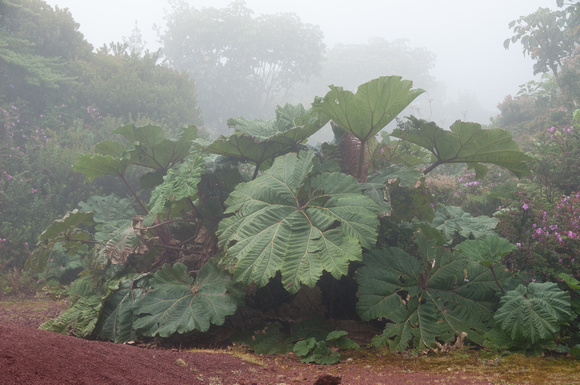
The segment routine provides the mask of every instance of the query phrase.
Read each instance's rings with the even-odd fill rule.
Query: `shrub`
[[[476,178],[476,173],[464,168],[460,169],[455,176],[445,174],[441,174],[426,178],[425,182],[435,201],[442,204],[452,206],[459,206],[474,216],[485,215],[491,216],[497,209],[501,205],[502,199],[510,199],[514,193],[515,187],[515,178],[509,173],[503,170],[498,167],[492,166],[487,174],[482,178]]]
[[[522,271],[529,282],[537,280],[559,282],[558,274],[565,273],[577,278],[580,276],[580,262],[578,256],[580,252],[580,192],[569,196],[563,195],[556,204],[551,205],[539,196],[532,197],[522,191],[518,204],[502,211],[499,217],[498,229],[502,235],[513,243],[517,244],[519,248],[507,262],[512,271]]]
[[[538,185],[541,191],[550,202],[557,198],[559,194],[569,195],[580,190],[580,175],[578,171],[580,168],[580,133],[578,129],[571,125],[567,125],[559,128],[553,126],[547,129],[542,133],[536,136],[530,146],[535,155],[531,166],[534,173],[534,178]]]
[[[523,124],[532,120],[536,117],[535,100],[529,96],[520,96],[512,97],[511,95],[507,95],[502,103],[498,104],[497,108],[501,111],[501,115],[496,118],[495,123],[500,126],[513,129],[519,127]]]
[[[57,133],[34,122],[52,118],[44,116],[33,118],[23,103],[7,103],[0,107],[0,113],[3,117],[0,126],[3,130],[5,138],[0,148],[0,238],[4,240],[3,252],[0,261],[4,267],[22,267],[32,247],[36,243],[38,236],[50,222],[72,208],[72,203],[85,198],[92,191],[98,191],[101,187],[83,185],[81,175],[72,172],[71,167],[81,148],[73,149],[60,146]]]
[[[31,296],[37,293],[38,285],[33,273],[30,271],[26,271],[16,268],[8,269],[4,271],[0,266],[0,277],[0,298],[5,297],[11,297],[21,295]]]
[[[435,201],[445,205],[458,206],[458,181],[456,177],[445,174],[439,174],[441,175],[430,176],[425,179],[425,183],[432,195]]]

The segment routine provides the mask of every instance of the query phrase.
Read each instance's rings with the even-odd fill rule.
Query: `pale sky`
[[[521,45],[515,44],[508,50],[503,49],[503,41],[512,35],[507,24],[518,17],[532,13],[540,7],[556,8],[556,0],[487,0],[483,1],[457,0],[366,0],[349,1],[307,0],[277,1],[273,0],[246,0],[247,6],[257,14],[265,13],[292,12],[297,14],[303,22],[319,25],[324,33],[326,43],[330,48],[337,43],[366,43],[371,37],[382,37],[388,40],[407,38],[410,46],[426,48],[436,55],[435,67],[431,72],[435,79],[446,87],[448,100],[456,100],[466,93],[478,99],[482,107],[494,115],[500,112],[495,107],[508,94],[516,95],[519,85],[533,79],[532,60],[523,56]],[[156,1],[136,0],[44,0],[51,5],[69,9],[87,40],[97,48],[106,43],[123,41],[123,37],[131,36],[136,20],[145,40],[152,50],[159,47],[153,25],[159,25],[163,31],[165,10],[169,8],[167,0]],[[189,4],[199,8],[208,7],[222,8],[230,4],[231,0],[188,0]]]

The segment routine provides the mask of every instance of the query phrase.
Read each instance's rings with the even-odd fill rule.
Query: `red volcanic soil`
[[[464,370],[461,366],[423,370],[409,367],[413,359],[402,360],[391,354],[382,355],[373,349],[343,354],[344,358],[339,364],[329,366],[302,364],[294,354],[269,356],[222,351],[185,351],[116,344],[110,342],[86,340],[37,329],[38,325],[44,321],[55,317],[62,309],[62,305],[44,300],[25,300],[21,301],[0,302],[0,385],[20,384],[153,384],[157,385],[170,384],[316,384],[320,385],[349,384],[485,384],[505,382],[494,377],[493,370],[485,373]]]

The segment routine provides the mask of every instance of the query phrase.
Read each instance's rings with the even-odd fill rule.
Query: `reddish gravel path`
[[[20,384],[100,384],[172,384],[320,384],[477,384],[503,383],[494,379],[493,370],[484,375],[451,368],[447,370],[413,370],[391,358],[382,358],[378,353],[370,352],[362,359],[347,359],[337,365],[329,366],[308,365],[300,363],[295,356],[262,356],[248,355],[241,358],[226,353],[190,352],[154,349],[96,341],[90,341],[35,329],[44,320],[52,317],[62,308],[56,304],[48,304],[44,301],[0,303],[0,385]]]

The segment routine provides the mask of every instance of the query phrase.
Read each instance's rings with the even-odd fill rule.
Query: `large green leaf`
[[[183,127],[180,138],[170,139],[165,138],[161,127],[150,125],[139,127],[131,124],[119,127],[113,132],[125,137],[129,142],[129,148],[117,141],[105,141],[98,143],[95,147],[96,154],[86,154],[79,157],[72,167],[74,171],[84,173],[88,182],[100,176],[111,175],[122,177],[129,165],[137,165],[152,169],[153,171],[144,175],[141,179],[141,185],[145,188],[150,188],[160,183],[164,175],[172,166],[181,162],[189,155],[193,140],[197,139],[197,128],[193,126]]]
[[[197,138],[197,128],[193,126],[182,127],[182,132],[180,137],[176,139],[166,139],[160,126],[148,125],[140,127],[131,124],[123,126],[117,128],[114,133],[121,135],[129,141],[130,145],[128,149],[131,162],[133,164],[157,170],[167,170],[176,164],[180,162],[189,155],[192,141]]]
[[[442,232],[447,241],[451,241],[456,233],[465,238],[473,237],[478,238],[489,235],[495,235],[494,229],[498,223],[498,219],[485,216],[472,217],[470,213],[465,212],[461,207],[451,206],[437,205],[435,215],[431,225]]]
[[[380,131],[411,103],[415,98],[425,91],[421,89],[411,89],[412,81],[404,80],[399,76],[392,76],[388,77],[380,77],[363,84],[358,87],[356,94],[333,85],[329,86],[330,90],[322,99],[317,99],[313,104],[313,111],[320,112],[326,115],[336,123],[341,128],[346,130],[362,141],[366,142]]]
[[[228,120],[228,127],[234,127],[237,132],[242,132],[260,140],[267,139],[284,132],[292,128],[302,126],[304,117],[309,112],[304,108],[302,104],[292,105],[287,103],[284,107],[278,106],[276,110],[276,118],[268,121],[262,120],[248,120],[244,118],[233,118]]]
[[[413,167],[408,167],[400,164],[396,164],[380,170],[375,173],[369,177],[369,181],[377,182],[382,180],[384,184],[390,181],[398,180],[401,187],[412,187],[416,185],[418,181],[423,175],[421,171]]]
[[[287,104],[283,107],[278,107],[275,119],[269,121],[257,120],[247,120],[243,118],[228,119],[228,125],[235,128],[236,132],[228,137],[222,136],[206,147],[206,151],[216,154],[234,157],[244,162],[250,162],[258,166],[269,165],[274,158],[295,149],[302,142],[322,128],[329,120],[305,109],[300,104],[296,106]]]
[[[42,233],[34,251],[27,260],[25,266],[38,272],[43,272],[46,268],[51,255],[52,250],[57,243],[62,243],[63,246],[72,257],[83,245],[82,241],[86,241],[90,239],[90,235],[85,229],[94,225],[93,217],[93,213],[84,213],[77,210],[69,211],[61,220],[56,220]]]
[[[139,230],[136,227],[133,223],[130,223],[126,226],[118,229],[112,233],[112,237],[106,242],[103,252],[107,255],[112,264],[125,264],[128,260],[129,256],[137,254],[142,255],[150,251],[150,246],[147,241],[147,237]]]
[[[80,337],[86,337],[92,334],[98,320],[102,306],[102,295],[89,295],[81,298],[62,313],[56,319],[45,322],[38,328],[45,330],[51,331],[62,334],[71,334]]]
[[[242,118],[233,118],[228,120],[228,126],[235,128],[236,132],[244,133],[260,141],[279,137],[290,139],[286,144],[292,144],[296,145],[319,130],[323,126],[327,123],[327,120],[322,119],[317,115],[304,108],[302,104],[292,105],[287,103],[283,107],[278,106],[276,110],[276,118],[268,121],[260,120],[249,120]],[[301,138],[296,137],[297,132],[305,135]],[[291,131],[290,135],[284,136],[283,134],[287,133]]]
[[[130,220],[136,213],[136,212],[133,206],[134,201],[132,199],[124,198],[119,198],[114,194],[107,196],[92,196],[88,198],[86,203],[81,201],[78,205],[80,210],[83,212],[94,212],[93,220],[98,223],[103,223],[116,222],[122,220]]]
[[[103,141],[96,144],[94,148],[95,152],[102,155],[108,155],[119,158],[123,158],[127,155],[128,151],[127,147],[121,143],[117,141]]]
[[[256,180],[238,185],[226,202],[226,213],[235,214],[220,221],[218,233],[220,245],[227,253],[226,259],[233,268],[236,280],[249,284],[253,282],[262,287],[280,270],[284,286],[292,293],[297,292],[302,284],[312,287],[318,281],[323,271],[327,271],[337,278],[347,273],[349,262],[361,259],[361,245],[368,248],[373,247],[376,240],[377,217],[378,209],[371,199],[362,195],[357,181],[348,175],[337,173],[323,173],[308,177],[313,167],[313,152],[303,153],[299,155],[289,154],[277,159],[270,170]]]
[[[95,227],[96,231],[94,237],[95,241],[107,242],[114,237],[120,228],[125,228],[131,224],[133,217],[137,214],[133,206],[134,200],[127,198],[118,198],[116,195],[112,194],[108,196],[91,196],[86,202],[79,202],[79,208],[85,212],[92,212],[94,221],[98,224]]]
[[[480,163],[495,164],[508,170],[518,177],[524,176],[530,173],[527,163],[531,158],[522,152],[508,131],[498,128],[483,130],[480,124],[457,121],[450,127],[450,131],[446,131],[433,123],[410,118],[414,124],[413,128],[402,130],[397,128],[390,134],[425,148],[433,154],[434,162],[428,170],[445,163],[465,163],[471,168],[475,169],[478,177],[482,177],[488,169]]]
[[[305,111],[290,109],[285,107],[285,108],[277,110],[277,119],[288,128],[284,131],[270,137],[269,142],[275,144],[284,144],[293,148],[302,143],[317,132],[328,123],[329,119],[325,116],[312,111],[305,110]]]
[[[409,142],[403,141],[399,139],[395,140],[391,137],[389,133],[385,131],[380,131],[380,143],[378,140],[376,145],[371,148],[372,152],[372,162],[383,162],[394,165],[398,164],[410,167],[421,165],[429,162],[431,158],[431,154],[422,147]]]
[[[266,161],[283,152],[288,147],[282,144],[270,145],[266,141],[262,141],[242,132],[238,132],[226,137],[221,136],[207,147],[206,151],[216,154],[233,157],[237,158],[244,162],[250,162],[257,165],[261,165]]]
[[[99,337],[111,340],[118,343],[134,340],[137,336],[134,324],[136,316],[133,310],[135,303],[144,297],[147,291],[150,274],[131,274],[121,279],[109,282],[108,289],[112,291],[107,297],[103,304],[101,314],[95,332]]]
[[[79,172],[85,174],[85,182],[89,182],[98,177],[108,175],[123,176],[131,161],[126,157],[115,157],[110,155],[92,154],[86,154],[79,157],[72,166],[73,171]]]
[[[387,185],[390,182],[397,180],[399,181],[399,185],[405,187],[410,187],[414,186],[423,174],[418,170],[414,168],[401,165],[392,165],[392,166],[382,169],[370,176],[368,178],[366,182],[360,184],[364,195],[368,196],[380,207],[380,215],[383,216],[390,214],[391,208]]]
[[[498,263],[507,255],[511,252],[517,249],[516,245],[510,243],[507,239],[494,235],[490,235],[481,239],[471,240],[467,240],[456,246],[456,250],[460,251],[467,257],[477,262],[486,267],[490,267]]]
[[[146,336],[155,336],[168,337],[175,333],[184,333],[196,330],[203,332],[207,331],[211,324],[222,325],[226,316],[233,314],[237,307],[235,300],[227,293],[232,284],[231,276],[217,268],[216,261],[210,260],[202,267],[196,280],[191,277],[186,266],[180,263],[171,266],[167,264],[163,266],[162,270],[157,271],[150,282],[153,290],[146,294],[144,298],[136,303],[134,311],[140,318],[135,321],[134,325],[136,330]]]
[[[559,289],[555,283],[547,282],[545,283],[530,283],[527,288],[520,284],[515,290],[507,292],[501,299],[500,306],[494,318],[500,328],[506,332],[513,340],[522,340],[534,343],[544,340],[553,338],[559,331],[561,323],[567,321],[571,314],[569,294]]]
[[[190,161],[183,163],[178,169],[170,169],[168,173],[163,179],[163,183],[155,188],[152,193],[149,205],[149,214],[165,213],[172,204],[186,198],[191,198],[195,200],[198,190],[197,184],[201,181],[201,176],[205,169],[203,159],[199,156],[195,156]]]
[[[389,319],[383,335],[378,337],[374,342],[380,344],[388,343],[393,350],[422,349],[431,347],[437,339],[446,343],[450,343],[463,332],[467,333],[468,338],[478,343],[483,342],[483,334],[489,329],[492,316],[491,305],[496,298],[496,284],[489,269],[463,258],[459,258],[427,241],[420,245],[426,263],[397,248],[376,249],[365,255],[363,261],[365,266],[357,271],[356,278],[359,285],[359,301],[356,308],[363,321],[380,318]]]
[[[568,274],[564,273],[561,273],[557,276],[561,279],[567,284],[570,289],[575,290],[580,290],[580,281],[572,277]]]
[[[80,212],[76,209],[68,212],[62,219],[53,221],[53,222],[40,236],[40,243],[52,241],[51,242],[69,241],[72,239],[80,239],[85,240],[89,239],[89,234],[79,228],[78,226],[83,225],[89,227],[94,224],[93,217],[93,213],[86,213]]]

